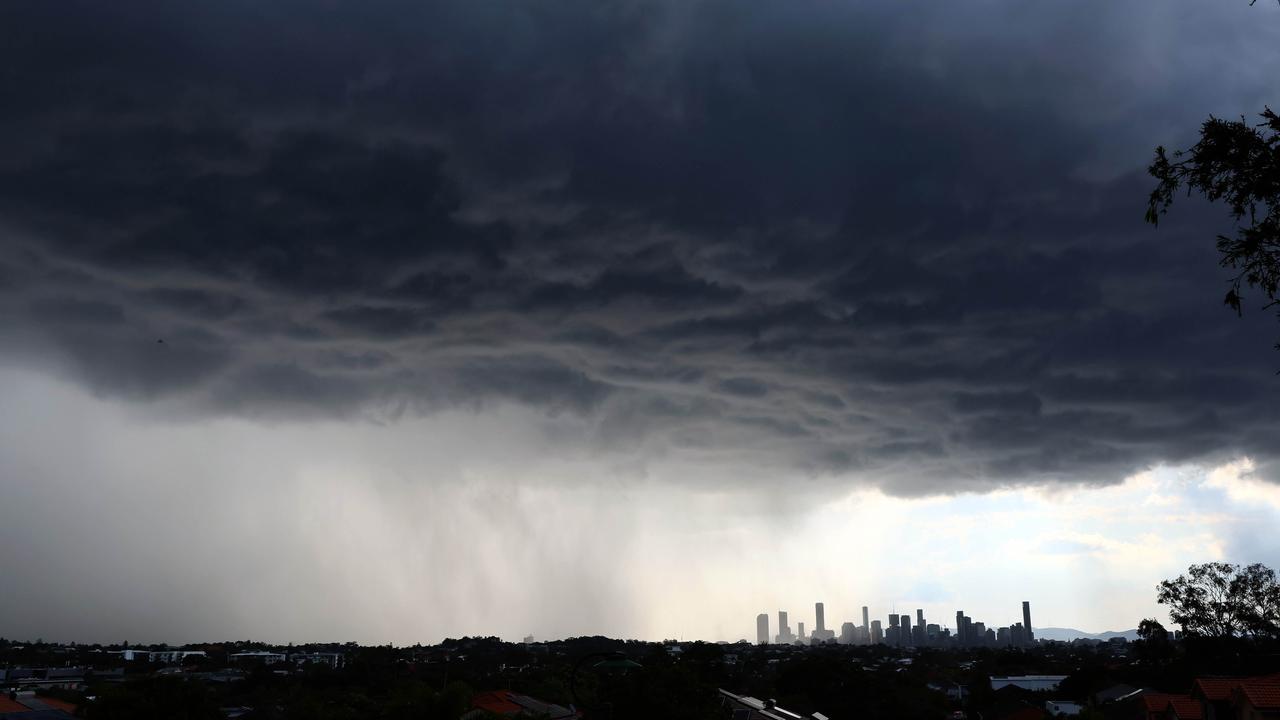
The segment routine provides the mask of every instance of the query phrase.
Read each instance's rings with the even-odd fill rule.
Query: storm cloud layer
[[[1181,205],[1158,231],[1141,223],[1149,181],[1142,170],[1155,144],[1186,145],[1204,116],[1250,113],[1279,98],[1280,9],[1236,3],[1086,3],[1036,8],[1023,3],[407,2],[6,3],[0,13],[0,96],[0,349],[4,362],[55,373],[103,395],[182,416],[397,423],[407,416],[520,405],[545,417],[547,452],[571,447],[629,468],[670,456],[746,482],[785,471],[912,496],[1048,482],[1110,483],[1149,465],[1254,457],[1263,472],[1277,453],[1280,422],[1273,321],[1261,313],[1237,321],[1218,304],[1225,287],[1211,240],[1228,222],[1219,208]]]

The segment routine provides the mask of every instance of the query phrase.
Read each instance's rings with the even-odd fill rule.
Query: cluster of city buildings
[[[818,644],[832,642],[857,645],[884,644],[896,647],[1024,647],[1035,643],[1028,600],[1022,602],[1022,621],[998,628],[989,628],[982,622],[976,622],[961,610],[956,612],[955,629],[926,621],[923,609],[916,609],[914,620],[910,614],[889,613],[887,625],[878,620],[870,620],[868,606],[862,606],[861,625],[843,622],[838,637],[834,630],[826,627],[824,606],[822,602],[815,603],[815,626],[806,636],[805,623],[797,622],[796,633],[792,632],[787,611],[778,611],[778,632],[771,636],[768,613],[760,613],[756,619],[757,644]]]

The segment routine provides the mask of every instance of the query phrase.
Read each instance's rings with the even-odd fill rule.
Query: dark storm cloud
[[[277,417],[379,417],[512,401],[595,421],[594,443],[617,452],[709,452],[736,463],[825,474],[855,472],[896,492],[919,493],[1054,480],[1104,482],[1159,461],[1210,460],[1241,452],[1271,458],[1280,421],[1267,324],[1223,314],[1211,239],[1221,215],[1189,206],[1158,232],[1142,225],[1143,162],[1154,143],[1180,143],[1207,111],[1250,112],[1273,80],[1249,67],[1274,62],[1274,9],[1121,8],[1100,2],[1070,13],[995,3],[961,12],[917,3],[767,6],[763,3],[223,3],[206,5],[14,2],[2,10],[5,112],[0,119],[0,335],[12,356],[67,372],[105,395],[182,401],[201,411]],[[1223,63],[1199,66],[1186,59],[1188,43]],[[1245,64],[1231,48],[1262,54]]]

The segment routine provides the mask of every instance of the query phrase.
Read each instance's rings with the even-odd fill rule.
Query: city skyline
[[[1006,626],[988,626],[982,621],[975,621],[962,610],[956,610],[954,630],[943,623],[927,623],[924,608],[915,608],[914,628],[911,614],[891,611],[887,614],[888,629],[879,621],[869,622],[870,606],[861,607],[862,626],[845,620],[840,623],[841,631],[838,635],[825,627],[825,602],[817,601],[814,608],[814,632],[807,635],[802,630],[797,634],[789,634],[790,611],[778,610],[778,634],[769,636],[768,613],[756,615],[756,644],[819,644],[831,642],[854,645],[886,644],[897,647],[964,647],[1031,646],[1036,640],[1031,622],[1030,600],[1021,602],[1019,621]]]

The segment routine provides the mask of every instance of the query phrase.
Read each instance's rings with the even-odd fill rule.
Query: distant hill
[[[1089,633],[1071,628],[1064,628],[1050,627],[1048,628],[1034,628],[1034,636],[1039,639],[1061,641],[1067,642],[1078,639],[1091,639],[1105,641],[1118,637],[1123,637],[1127,640],[1134,641],[1138,638],[1136,629],[1121,631],[1108,631],[1100,633]]]

